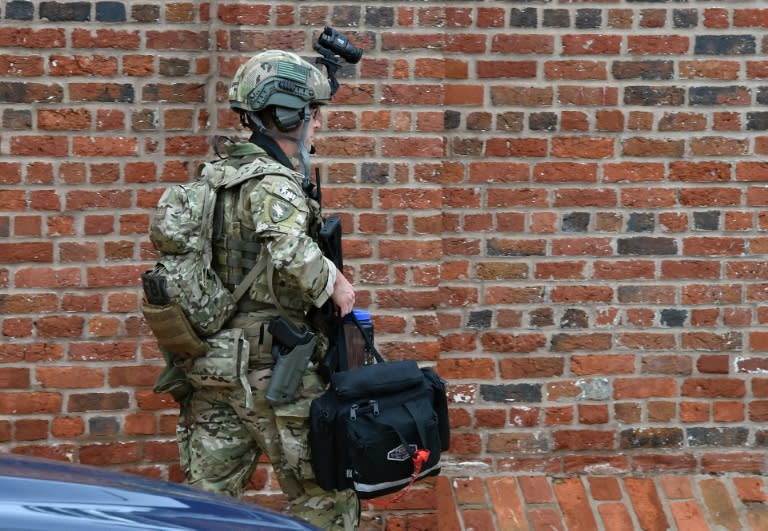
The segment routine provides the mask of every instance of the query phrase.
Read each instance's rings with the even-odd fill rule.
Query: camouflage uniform
[[[259,275],[239,307],[238,313],[225,325],[226,329],[243,329],[248,339],[249,355],[245,377],[247,385],[222,385],[193,379],[195,389],[183,400],[177,430],[181,467],[190,484],[208,490],[238,497],[243,493],[262,454],[269,459],[282,489],[289,500],[290,513],[324,529],[357,529],[360,504],[354,491],[325,491],[315,484],[309,456],[308,441],[310,402],[324,391],[323,383],[312,365],[307,368],[295,401],[275,407],[264,397],[273,364],[266,323],[278,314],[267,287],[267,270]],[[303,175],[279,164],[254,144],[236,145],[228,158],[218,164],[238,165],[239,192],[224,197],[224,214],[233,238],[246,237],[261,243],[256,261],[270,259],[275,267],[274,291],[286,311],[295,320],[309,326],[305,316],[310,307],[323,305],[332,292],[336,268],[321,253],[315,239],[321,223],[319,205],[305,194],[301,186]],[[230,287],[235,281],[232,272],[221,266],[213,266]],[[319,334],[318,348],[313,361],[319,361],[327,348],[327,339]],[[219,263],[232,263],[231,256],[219,256]],[[252,399],[252,407],[245,406]]]

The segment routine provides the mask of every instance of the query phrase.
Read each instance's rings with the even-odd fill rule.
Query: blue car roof
[[[224,496],[216,495],[182,485],[72,463],[0,453],[0,528],[32,531],[76,529],[85,531],[134,529],[151,530],[310,530],[314,528],[296,519]]]

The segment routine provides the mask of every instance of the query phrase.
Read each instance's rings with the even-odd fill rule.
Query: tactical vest
[[[267,260],[268,256],[262,257],[262,253],[267,253],[258,239],[256,232],[242,223],[238,216],[238,206],[243,184],[254,179],[260,179],[267,175],[281,175],[295,182],[297,173],[268,157],[263,149],[252,143],[234,145],[229,151],[229,156],[213,165],[228,166],[236,170],[239,175],[218,193],[214,214],[213,235],[212,240],[213,254],[212,265],[214,270],[228,289],[233,290],[243,279],[251,269],[259,265],[259,260]],[[305,308],[299,291],[276,276],[274,288],[283,306],[287,309],[304,312]],[[315,242],[321,225],[320,206],[315,200],[307,198],[307,202],[310,212],[309,235]],[[258,276],[253,289],[259,299],[256,303],[270,304],[265,271]],[[240,303],[241,311],[248,311],[254,303],[247,295]]]

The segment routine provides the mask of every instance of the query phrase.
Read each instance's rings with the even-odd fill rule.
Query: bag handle
[[[415,406],[412,402],[405,402],[403,405],[411,417],[417,429],[420,444],[422,448],[426,448],[427,444],[427,440],[425,428],[418,420],[416,415]],[[403,446],[411,457],[415,458],[419,449],[418,446],[416,451],[411,452],[407,441],[400,431],[395,425],[380,419],[377,422],[390,428],[398,437]],[[378,403],[375,399],[369,402],[373,409],[372,415],[377,417],[379,416]],[[350,415],[353,420],[356,418],[358,406],[353,406],[350,411]]]

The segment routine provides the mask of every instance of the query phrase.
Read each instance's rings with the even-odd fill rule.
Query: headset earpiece
[[[272,119],[278,129],[284,132],[292,131],[302,123],[302,115],[303,109],[298,110],[280,106],[274,106],[272,112]]]

